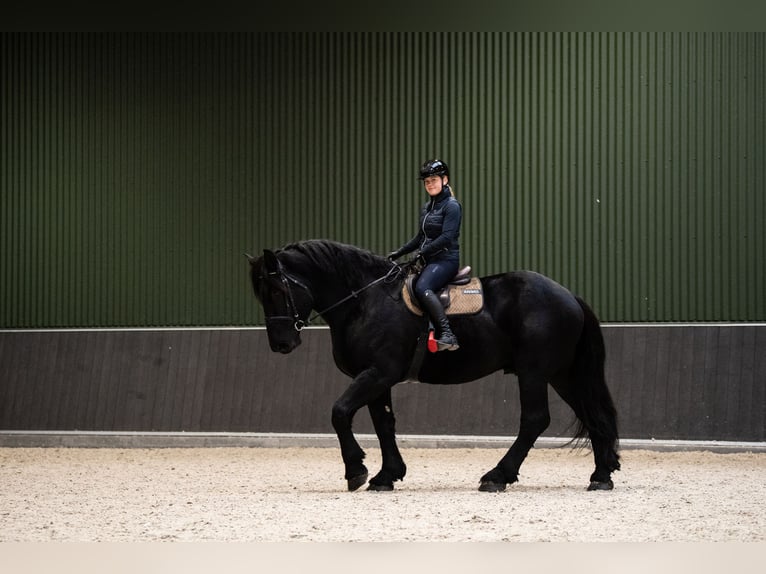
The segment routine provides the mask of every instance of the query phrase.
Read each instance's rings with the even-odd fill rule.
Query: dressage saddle
[[[439,291],[437,295],[444,308],[447,309],[451,306],[450,287],[453,286],[467,285],[471,280],[471,275],[472,267],[466,266],[459,270],[446,286]],[[417,298],[414,291],[414,283],[417,277],[416,273],[407,277],[405,282],[408,293],[412,302],[419,306]]]

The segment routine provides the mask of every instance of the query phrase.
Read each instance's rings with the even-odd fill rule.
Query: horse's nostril
[[[279,343],[278,348],[277,350],[281,353],[285,354],[290,352],[292,349],[291,345],[288,343]]]

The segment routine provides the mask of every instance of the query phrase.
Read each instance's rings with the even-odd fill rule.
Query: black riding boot
[[[423,293],[420,299],[422,305],[430,317],[432,322],[436,328],[436,340],[439,351],[444,350],[457,350],[459,347],[457,339],[451,330],[450,325],[442,305],[437,295],[428,288]]]

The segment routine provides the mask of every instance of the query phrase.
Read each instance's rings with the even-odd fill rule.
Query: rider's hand
[[[387,255],[387,259],[393,262],[394,261],[402,255],[397,251],[393,251]]]

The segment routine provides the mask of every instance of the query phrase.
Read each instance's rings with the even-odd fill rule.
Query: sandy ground
[[[498,495],[477,492],[478,478],[503,455],[496,449],[402,449],[409,473],[393,493],[346,492],[339,450],[333,448],[39,449],[0,448],[0,542],[87,541],[119,542],[152,541],[389,541],[735,541],[766,541],[766,453],[739,453],[622,451],[623,470],[614,475],[616,489],[610,492],[585,492],[592,465],[590,451],[556,448],[534,449],[522,468],[519,482]],[[378,470],[380,457],[376,449],[368,449],[368,468]]]

